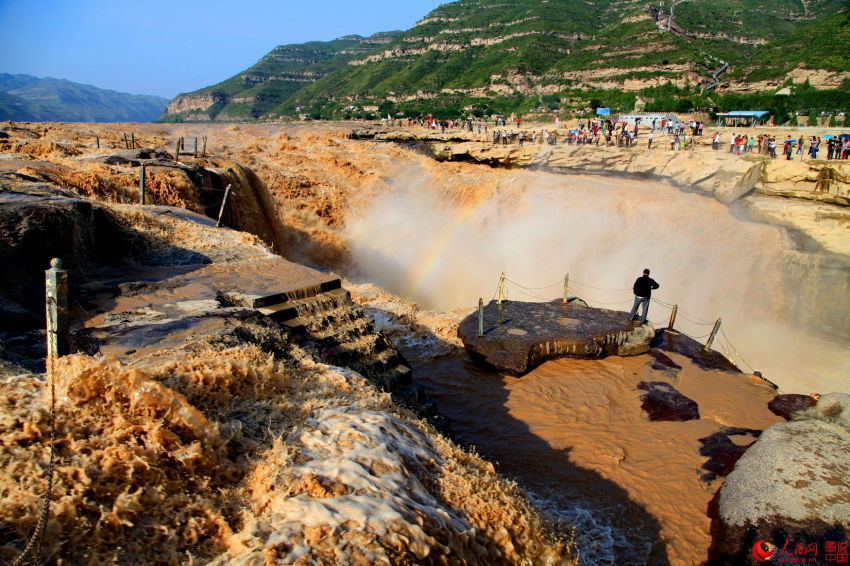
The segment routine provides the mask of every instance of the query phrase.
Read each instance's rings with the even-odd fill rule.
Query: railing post
[[[96,144],[98,149],[100,149],[100,143],[99,136],[96,136]]]
[[[563,296],[563,304],[566,304],[568,299],[568,290],[569,274],[568,271],[565,275],[564,281]]]
[[[129,142],[126,133],[123,133],[123,137],[125,144],[125,149],[129,149]]]
[[[135,149],[135,139],[134,132],[131,132],[131,149]]]
[[[678,306],[677,304],[673,306],[670,318],[668,325],[667,332],[673,332],[675,320],[677,314]]]
[[[67,354],[68,350],[67,330],[68,326],[68,296],[67,271],[63,269],[62,259],[54,258],[51,262],[51,268],[45,271],[46,291],[47,346],[47,359],[48,367],[60,356]]]
[[[479,298],[479,307],[478,334],[479,338],[484,335],[483,328],[483,317],[484,319],[483,310],[483,298]]]
[[[219,213],[217,222],[215,227],[220,227],[221,221],[223,214],[231,189],[232,185],[229,184],[226,189]]]
[[[178,138],[176,142],[175,149],[175,161],[179,161],[180,143],[180,138]]]
[[[721,318],[718,318],[709,337],[704,349],[705,351],[709,351],[719,329],[721,324]]]
[[[139,170],[139,179],[140,201],[140,205],[145,205],[145,165],[141,163]]]
[[[196,158],[198,157],[198,138],[196,137],[194,137],[194,144],[193,153],[193,157]]]
[[[207,140],[207,136],[205,135],[203,136],[202,137],[202,157],[205,157],[206,151]]]
[[[504,285],[505,275],[503,271],[500,275],[499,283],[498,288],[498,292],[497,305],[501,305],[502,301]]]

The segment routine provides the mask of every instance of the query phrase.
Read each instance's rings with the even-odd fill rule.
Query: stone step
[[[339,345],[345,344],[352,340],[356,340],[367,336],[371,336],[372,331],[370,327],[371,323],[370,319],[363,317],[359,317],[350,320],[340,321],[319,329],[315,329],[308,326],[307,330],[314,339],[326,341],[332,341]]]
[[[283,302],[257,308],[258,312],[273,319],[277,322],[286,322],[301,317],[316,316],[336,310],[343,306],[347,307],[352,304],[349,292],[341,287],[307,297]]]
[[[281,258],[277,258],[262,263],[255,269],[248,269],[240,273],[241,277],[237,291],[227,292],[224,294],[236,304],[256,309],[307,298],[341,288],[341,282],[339,278],[302,265],[289,262]]]

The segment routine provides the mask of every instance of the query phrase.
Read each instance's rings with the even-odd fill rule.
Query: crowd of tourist
[[[788,134],[784,140],[778,140],[776,135],[762,134],[755,136],[732,133],[729,139],[729,152],[738,155],[743,155],[749,153],[762,154],[772,158],[777,158],[777,145],[782,145],[782,157],[789,160],[795,155],[807,155],[815,160],[822,145],[826,147],[826,156],[828,160],[850,158],[850,135],[846,134],[837,137],[828,134],[821,137],[813,136],[807,141],[805,137],[801,135],[794,139]],[[712,148],[718,151],[721,147],[721,136],[719,132],[714,134],[712,141]],[[804,154],[804,148],[808,142],[808,148]]]
[[[494,116],[491,121],[480,118],[436,119],[430,115],[407,119],[407,125],[439,129],[444,134],[454,130],[461,130],[490,136],[492,143],[498,145],[555,144],[630,147],[636,146],[640,134],[647,139],[646,149],[651,149],[657,135],[667,135],[666,145],[672,151],[691,149],[704,132],[705,122],[694,120],[683,121],[679,120],[655,119],[643,123],[639,120],[630,123],[616,118],[599,116],[586,120],[579,118],[574,128],[565,127],[556,116],[554,128],[523,129],[521,117],[513,117],[509,120],[502,116]],[[732,133],[729,139],[729,152],[737,155],[752,154],[764,155],[771,158],[778,158],[777,150],[781,144],[781,156],[790,160],[795,155],[817,158],[819,150],[826,149],[826,159],[850,159],[850,135],[833,136],[829,135],[793,138],[789,135],[783,140],[778,140],[776,135],[760,134]],[[712,137],[711,145],[714,150],[719,150],[723,147],[722,135],[717,131]]]

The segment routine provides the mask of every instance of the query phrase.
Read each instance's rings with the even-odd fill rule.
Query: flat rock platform
[[[479,318],[477,309],[459,324],[458,335],[469,353],[475,360],[512,375],[521,376],[547,360],[565,357],[590,358],[601,358],[611,354],[625,356],[642,354],[648,351],[655,334],[652,324],[640,325],[629,322],[628,313],[589,307],[575,299],[563,304],[561,298],[550,302],[536,303],[532,302],[502,301],[501,306],[493,300],[484,307],[484,322],[483,335],[478,335]]]

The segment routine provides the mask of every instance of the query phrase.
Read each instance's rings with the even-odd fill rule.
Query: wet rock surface
[[[735,464],[751,444],[758,438],[762,431],[753,429],[733,427],[724,427],[709,436],[698,439],[701,444],[699,451],[701,455],[709,457],[707,461],[700,467],[705,471],[700,474],[700,479],[706,482],[712,481],[718,478],[727,476],[732,470]]]
[[[614,354],[623,356],[636,355],[647,352],[654,333],[652,325],[632,325],[628,319],[628,313],[588,307],[576,299],[564,304],[559,300],[543,303],[504,301],[499,305],[493,300],[484,309],[484,333],[478,337],[478,311],[473,312],[460,322],[458,335],[469,353],[476,360],[512,375],[523,375],[546,360],[564,357],[599,358]]]
[[[768,403],[768,407],[773,413],[786,419],[790,420],[795,413],[806,410],[815,405],[817,401],[811,395],[795,394],[783,394],[777,396]]]
[[[720,353],[714,350],[705,350],[704,345],[683,334],[676,332],[668,332],[664,329],[656,331],[651,344],[652,349],[658,351],[665,351],[680,354],[686,356],[703,369],[709,370],[718,369],[736,372],[740,371],[733,363]]]
[[[0,262],[4,267],[4,276],[0,281],[0,306],[5,314],[0,319],[0,330],[28,330],[44,327],[43,293],[33,293],[31,289],[44,287],[44,273],[53,257],[61,257],[70,273],[68,282],[75,284],[80,276],[100,266],[118,264],[140,252],[140,239],[124,226],[104,207],[53,186],[24,182],[5,176],[0,179]]]
[[[641,407],[648,414],[650,421],[683,421],[699,419],[698,404],[675,389],[671,384],[664,382],[641,382],[637,386],[637,388],[648,392],[641,396],[642,403]]]
[[[765,430],[757,441],[741,457],[725,480],[719,494],[717,510],[712,518],[712,545],[709,552],[709,564],[742,564],[749,559],[752,546],[761,539],[781,549],[786,541],[793,548],[798,544],[817,545],[823,553],[827,541],[846,541],[850,523],[850,400],[849,394],[831,393],[821,397],[817,404],[797,416],[794,421],[774,425]]]
[[[115,165],[126,165],[138,167],[140,164],[151,165],[174,165],[174,158],[171,154],[161,149],[141,148],[129,149],[114,152],[102,160],[104,164]]]
[[[678,371],[682,369],[682,366],[673,361],[670,357],[661,352],[652,350],[649,353],[651,360],[648,364],[652,369],[670,372],[675,375]]]

